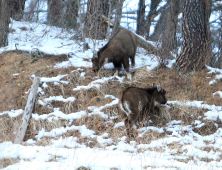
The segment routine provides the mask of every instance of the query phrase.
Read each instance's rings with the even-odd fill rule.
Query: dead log
[[[24,138],[28,124],[29,120],[31,116],[32,112],[36,97],[40,81],[40,79],[39,77],[35,77],[30,92],[25,109],[22,120],[21,124],[17,132],[14,142],[16,144],[21,144]]]

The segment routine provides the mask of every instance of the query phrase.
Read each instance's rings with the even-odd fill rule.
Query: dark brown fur
[[[145,88],[130,87],[128,88],[121,94],[118,105],[123,118],[125,119],[125,126],[128,128],[132,126],[135,122],[149,116],[150,113],[153,113],[155,107],[156,107],[162,104],[166,104],[167,100],[165,96],[166,90],[162,89],[160,85],[157,85],[157,87]]]
[[[137,40],[136,35],[127,29],[123,28],[120,28],[120,29],[112,39],[96,53],[95,52],[92,59],[93,71],[98,72],[103,65],[111,61],[114,65],[116,73],[114,74],[116,75],[118,74],[120,70],[122,65],[123,65],[125,70],[127,73],[127,78],[131,79],[131,77],[129,73],[129,59],[131,60],[132,66],[135,66],[135,57],[137,46]]]

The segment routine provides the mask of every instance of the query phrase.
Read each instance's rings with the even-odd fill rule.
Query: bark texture
[[[176,61],[176,63],[180,70],[184,72],[199,70],[203,69],[205,65],[206,59],[208,52],[208,38],[207,33],[206,14],[206,10],[205,1],[203,0],[185,0],[184,6],[183,17],[182,29],[183,35],[183,39],[182,50]]]
[[[14,142],[16,144],[21,144],[24,138],[28,125],[29,120],[32,114],[33,109],[35,101],[38,91],[39,83],[40,83],[40,79],[39,77],[35,77],[30,92],[25,109],[24,113],[23,114],[22,122],[17,132]]]
[[[181,0],[169,0],[168,3],[169,3],[169,7],[170,9],[168,14],[167,15],[167,20],[166,24],[165,29],[163,32],[162,41],[162,53],[163,59],[168,59],[170,55],[169,56],[170,51],[172,51],[176,49],[177,43],[176,32],[178,21],[178,16],[180,11],[179,2]]]
[[[63,7],[64,9],[63,1],[61,0],[48,0],[48,11],[47,20],[49,25],[61,27],[63,26],[63,19],[64,21],[63,14]]]
[[[88,0],[87,9],[86,19],[85,28],[85,36],[94,39],[105,39],[107,31],[107,26],[103,24],[102,14],[103,15],[107,17],[108,15],[109,9],[109,5],[108,1],[110,0]]]
[[[169,3],[170,5],[169,1],[166,5],[161,8],[161,11],[157,10],[159,11],[155,14],[159,14],[159,13],[161,14],[159,20],[158,20],[153,33],[152,34],[148,36],[148,31],[147,34],[147,39],[153,41],[158,41],[160,39],[161,33],[162,35],[166,27],[167,21],[167,17],[170,12],[170,7]],[[151,16],[154,17],[155,17],[155,15]],[[152,19],[154,19],[153,17]]]
[[[117,2],[117,6],[116,10],[115,15],[114,25],[112,31],[112,36],[110,37],[113,37],[116,33],[117,32],[119,27],[120,27],[120,23],[122,14],[122,11],[124,0],[118,0]]]
[[[8,45],[8,40],[9,28],[10,18],[9,5],[10,5],[7,0],[0,0],[0,47],[3,47]]]
[[[68,0],[66,4],[66,13],[65,17],[66,21],[65,26],[68,28],[76,28],[77,24],[78,12],[79,5],[78,7],[78,1],[76,0]]]
[[[10,15],[12,19],[19,21],[22,19],[24,13],[25,3],[26,0],[8,0],[8,1],[10,4]]]
[[[145,26],[147,31],[146,32],[146,38],[147,40],[150,34],[150,31],[151,23],[155,17],[160,13],[158,12],[163,10],[162,9],[166,7],[162,7],[161,9],[157,11],[157,7],[158,7],[160,2],[162,1],[160,0],[151,0],[150,10],[146,18],[146,26]]]
[[[144,25],[145,21],[145,8],[146,8],[145,4],[145,0],[139,0],[139,8],[137,12],[137,28],[136,33],[140,35],[144,35],[145,31],[145,23]]]

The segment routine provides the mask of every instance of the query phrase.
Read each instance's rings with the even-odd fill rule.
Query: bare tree
[[[81,31],[81,35],[83,36],[81,36],[83,44],[83,50],[84,52],[87,48],[87,45],[85,39],[85,33],[83,28],[81,16],[79,15],[78,17],[80,29]],[[81,11],[80,0],[77,0],[78,6],[78,13],[81,14]]]
[[[158,41],[162,33],[164,32],[166,24],[167,24],[167,17],[170,12],[170,7],[169,2],[164,6],[163,6],[161,11],[157,12],[160,14],[160,17],[156,24],[154,31],[151,35],[148,36],[148,31],[147,33],[147,37],[145,37],[149,40],[156,41]],[[151,16],[153,17],[156,15]]]
[[[208,26],[208,31],[210,26],[211,27],[210,34],[211,46],[213,50],[211,50],[213,54],[212,54],[213,56],[209,64],[208,62],[206,63],[213,67],[222,68],[222,13],[221,8],[222,10],[222,4],[217,2],[219,1],[217,0],[208,0],[209,4],[207,8],[208,14],[215,13],[219,14],[218,17],[215,17],[214,20],[212,20]]]
[[[144,35],[145,31],[145,23],[144,25],[145,21],[145,8],[146,8],[145,4],[145,0],[139,0],[139,8],[137,12],[137,28],[136,33],[140,35]]]
[[[206,14],[205,20],[207,27],[207,42],[208,40],[207,48],[208,48],[207,52],[208,52],[206,60],[206,64],[213,66],[212,65],[212,63],[211,65],[213,59],[212,47],[211,42],[211,38],[210,23],[210,18],[212,11],[212,0],[205,0],[205,7],[206,5],[205,16]]]
[[[48,10],[47,21],[50,25],[55,26],[62,27],[63,25],[64,18],[63,17],[63,9],[64,7],[63,0],[48,0]]]
[[[0,47],[3,47],[8,45],[8,37],[9,31],[10,15],[10,3],[8,3],[8,0],[0,0]]]
[[[65,23],[65,27],[70,28],[75,28],[77,26],[78,10],[79,6],[78,5],[78,1],[76,0],[69,0],[66,2],[65,21],[66,19]]]
[[[117,6],[115,14],[114,27],[113,25],[112,36],[110,37],[113,37],[116,33],[117,32],[119,27],[120,27],[120,23],[122,14],[122,11],[124,0],[118,0],[117,2]]]
[[[26,8],[28,10],[25,12],[23,17],[24,21],[34,22],[38,22],[39,20],[39,13],[37,12],[38,13],[34,12],[37,11],[35,10],[40,11],[39,8],[39,0],[32,0]]]
[[[107,31],[107,29],[106,25],[103,24],[103,20],[102,17],[103,15],[107,17],[108,16],[109,6],[108,0],[88,0],[87,7],[87,11],[85,23],[85,29],[86,37],[89,37],[95,39],[105,39]]]
[[[167,15],[167,20],[165,28],[162,34],[162,55],[163,59],[168,59],[170,51],[175,50],[177,45],[176,31],[177,29],[178,20],[178,16],[180,12],[180,0],[169,0],[168,3],[169,3],[169,7],[170,9],[168,14]]]
[[[218,51],[218,55],[217,53],[218,59],[218,63],[217,61],[218,65],[218,68],[222,68],[222,13],[219,15],[221,16],[220,19],[220,26],[219,39],[218,48],[219,46]]]
[[[206,10],[206,5],[204,0],[185,0],[184,5],[183,18],[182,29],[183,35],[183,39],[182,50],[180,54],[177,58],[176,63],[180,70],[184,72],[187,72],[196,70],[200,70],[204,68],[206,60],[208,54],[208,50],[209,42],[207,33]]]
[[[15,20],[20,21],[22,18],[24,13],[25,1],[27,0],[10,0],[8,1],[10,4],[10,17]]]
[[[159,14],[160,10],[161,12],[164,7],[165,9],[165,6],[160,8],[157,12],[157,7],[158,7],[161,1],[162,0],[151,0],[150,9],[150,10],[146,18],[146,27],[145,25],[146,29],[146,39],[148,39],[150,32],[151,23],[155,17]]]
[[[107,26],[108,24],[107,29],[106,39],[109,39],[110,37],[110,32],[111,24],[110,26],[111,22],[110,23],[111,15],[111,11],[112,5],[111,4],[111,0],[109,0],[109,6],[108,19],[107,17],[108,21],[108,22]]]

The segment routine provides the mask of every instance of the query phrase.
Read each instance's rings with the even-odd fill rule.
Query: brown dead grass
[[[9,114],[5,114],[0,116],[0,142],[9,141],[14,141],[15,136],[15,132],[16,133],[18,128],[20,125],[22,117],[22,115],[20,115],[16,117],[12,118],[7,115]]]
[[[38,133],[38,132],[42,130],[42,128],[44,128],[46,132],[50,132],[52,130],[56,128],[64,127],[68,126],[69,122],[69,121],[62,119],[57,120],[53,119],[52,121],[48,121],[47,119],[45,120],[39,119],[41,120],[36,120],[32,118],[31,118],[29,122],[29,124],[27,128],[26,135],[25,133],[24,141],[28,140],[29,139],[35,139],[35,137]]]
[[[6,52],[0,55],[0,83],[1,81],[0,88],[0,112],[13,109],[24,109],[27,100],[27,96],[25,93],[31,88],[32,82],[31,75],[34,74],[38,76],[45,77],[51,77],[60,74],[64,74],[64,69],[55,69],[52,67],[47,67],[62,59],[67,59],[63,56],[49,57],[36,60],[38,61],[32,62],[34,58],[30,58],[29,54],[22,52]],[[19,72],[19,75],[14,76],[12,75]]]
[[[146,80],[151,79],[155,80],[156,76],[155,75],[152,71],[148,71],[146,66],[144,67],[143,67],[134,71],[133,76],[133,81],[134,83],[141,84],[141,86],[146,87],[148,87],[152,85],[152,84],[151,80],[148,84]],[[144,74],[145,73],[147,74]]]
[[[92,169],[82,166],[80,166],[80,167],[75,170],[90,170]]]
[[[162,134],[155,131],[150,130],[148,131],[139,139],[141,144],[149,144],[154,140],[156,140],[161,138],[166,135],[164,134]]]
[[[19,162],[21,160],[18,158],[9,158],[11,159],[3,158],[5,159],[1,159],[0,162],[0,169],[6,168],[7,166],[15,164]]]
[[[196,120],[198,120],[198,118],[200,115],[203,119],[204,113],[207,111],[204,109],[193,107],[186,106],[174,105],[170,105],[171,109],[170,107],[169,111],[171,114],[171,119],[174,120],[183,120],[181,121],[185,124],[183,125],[189,125]],[[200,120],[202,120],[201,118]]]
[[[204,125],[200,128],[195,128],[194,131],[195,132],[203,136],[209,135],[215,133],[217,131],[217,127],[215,126],[215,122],[211,120],[203,120],[203,124],[204,123],[206,124]]]
[[[162,87],[167,91],[167,98],[172,101],[176,100],[183,101],[202,100],[209,104],[221,105],[221,98],[217,95],[214,96],[211,94],[222,89],[222,84],[219,79],[215,85],[209,85],[209,81],[215,78],[215,74],[209,74],[207,69],[197,72],[193,72],[189,74],[183,75],[175,70],[167,68],[161,68],[151,71],[147,71],[146,67],[141,68],[134,71],[132,81],[125,80],[122,84],[116,79],[110,80],[101,85],[100,89],[92,88],[86,90],[72,91],[78,85],[87,85],[94,80],[93,77],[98,76],[89,68],[84,68],[85,78],[81,77],[81,71],[73,67],[57,69],[53,68],[54,64],[68,59],[65,55],[40,58],[33,62],[34,58],[30,58],[29,54],[22,52],[8,52],[0,55],[0,85],[0,112],[15,109],[24,109],[25,107],[28,95],[26,93],[30,88],[32,84],[31,75],[34,74],[43,77],[52,77],[61,74],[69,74],[63,80],[71,82],[68,85],[64,84],[55,85],[54,83],[46,83],[49,87],[45,89],[39,85],[45,91],[45,96],[38,94],[36,101],[45,99],[43,97],[58,96],[62,95],[65,99],[72,96],[76,98],[76,101],[67,103],[55,101],[47,103],[51,108],[42,106],[36,102],[33,112],[40,115],[44,114],[48,114],[52,112],[54,108],[58,108],[66,114],[77,112],[83,110],[88,110],[89,105],[99,107],[111,102],[111,98],[105,98],[106,93],[107,94],[119,97],[123,90],[129,86],[148,87],[155,83],[161,83]],[[123,136],[127,134],[124,127],[114,128],[115,123],[122,121],[117,106],[113,106],[101,110],[110,117],[107,120],[98,115],[89,116],[85,116],[80,119],[74,120],[71,124],[77,126],[86,125],[87,128],[95,131],[97,136],[105,133],[109,133],[111,138],[116,142]],[[194,120],[197,120],[198,116],[203,116],[205,110],[192,107],[172,105],[170,109],[161,111],[160,115],[151,115],[150,117],[153,122],[152,126],[160,126],[164,127],[170,120],[181,120],[186,125],[191,125]],[[40,120],[38,121],[31,119],[25,139],[33,139],[39,130],[44,127],[46,131],[65,126],[69,126],[68,121],[61,119],[57,121],[49,122],[46,120]],[[152,140],[164,137],[152,131],[151,131],[146,133],[142,139],[137,139],[138,135],[136,132],[131,139],[143,143],[150,143]],[[204,128],[197,130],[197,133],[206,134],[214,133],[215,129],[210,123]],[[11,119],[8,128],[6,124],[1,126],[0,132],[5,132],[4,125],[8,134],[12,134],[13,130],[9,133],[10,128],[13,129],[11,125],[18,120]],[[109,70],[101,70],[99,76],[109,76],[114,73]],[[80,136],[75,132],[69,132],[64,136]],[[9,138],[1,136],[0,139],[4,141],[12,139],[12,137]],[[3,120],[7,122],[9,118],[0,119],[0,124],[3,124]],[[91,146],[98,146],[98,143],[91,141]],[[89,142],[89,139],[82,139],[83,144]],[[46,137],[45,141],[46,145],[48,140]],[[13,76],[16,73],[20,73],[19,75]],[[111,121],[111,117],[115,117]]]

